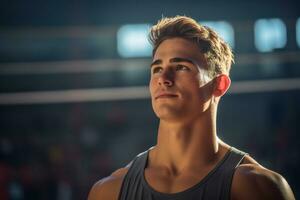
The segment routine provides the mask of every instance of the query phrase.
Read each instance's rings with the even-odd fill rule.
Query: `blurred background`
[[[282,174],[290,184],[296,196],[300,198],[300,174],[299,170],[300,158],[300,104],[300,7],[298,1],[286,0],[220,1],[216,0],[156,1],[137,0],[121,1],[61,1],[51,0],[39,1],[30,0],[26,1],[1,1],[0,6],[0,200],[56,200],[85,199],[93,183],[128,163],[139,153],[154,145],[156,140],[158,120],[153,113],[148,90],[151,56],[151,47],[146,39],[148,28],[163,16],[187,15],[217,31],[233,48],[236,61],[231,70],[232,86],[220,103],[218,118],[218,135],[226,142],[248,153],[263,165]]]

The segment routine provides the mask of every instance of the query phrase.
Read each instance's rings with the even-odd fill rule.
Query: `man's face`
[[[211,90],[208,83],[210,80],[207,72],[205,59],[199,50],[199,47],[191,41],[181,38],[172,38],[163,41],[157,49],[153,57],[153,61],[151,65],[151,79],[149,84],[153,110],[160,119],[171,120],[187,119],[191,117],[193,118],[202,113],[209,107],[209,100],[211,97]]]

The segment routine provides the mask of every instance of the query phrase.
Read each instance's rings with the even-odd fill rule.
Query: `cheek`
[[[153,94],[155,85],[156,85],[156,79],[155,78],[151,78],[149,82],[149,85],[150,93]]]
[[[211,81],[212,79],[212,77],[211,79],[207,70],[203,69],[200,68],[199,70],[199,74],[197,76],[200,88],[201,87],[205,85]]]
[[[176,87],[178,88],[185,99],[194,100],[192,99],[196,100],[198,99],[198,100],[203,98],[203,88],[201,88],[199,80],[197,76],[192,76],[194,77],[190,77],[187,79],[182,80],[181,84],[180,84]]]
[[[190,99],[190,100],[196,96],[197,96],[197,95],[199,88],[198,84],[197,82],[191,83],[191,80],[187,80],[183,82],[181,83],[183,84],[180,84],[176,85],[177,90],[178,90],[185,99]]]

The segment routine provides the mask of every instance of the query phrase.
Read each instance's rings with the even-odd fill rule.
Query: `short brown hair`
[[[206,60],[209,73],[210,77],[214,77],[219,74],[225,74],[229,75],[231,65],[234,61],[233,55],[232,51],[230,47],[223,39],[219,37],[217,33],[210,28],[202,25],[198,23],[193,19],[189,17],[183,16],[177,16],[170,18],[163,18],[155,25],[150,29],[149,39],[153,46],[153,57],[159,45],[165,40],[176,37],[184,38],[194,42],[199,46],[199,50],[203,53]]]

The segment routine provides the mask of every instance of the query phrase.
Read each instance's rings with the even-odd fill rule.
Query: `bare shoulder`
[[[231,192],[231,200],[237,200],[241,199],[245,200],[256,199],[258,200],[263,199],[286,200],[294,200],[295,198],[291,189],[289,185],[283,176],[262,166],[254,160],[254,159],[247,155],[244,160],[242,164],[238,166],[233,177]]]
[[[111,175],[100,180],[94,184],[89,193],[88,200],[99,200],[104,199],[117,200],[121,188],[122,182],[129,168],[129,164],[128,166],[119,169],[112,173]]]

